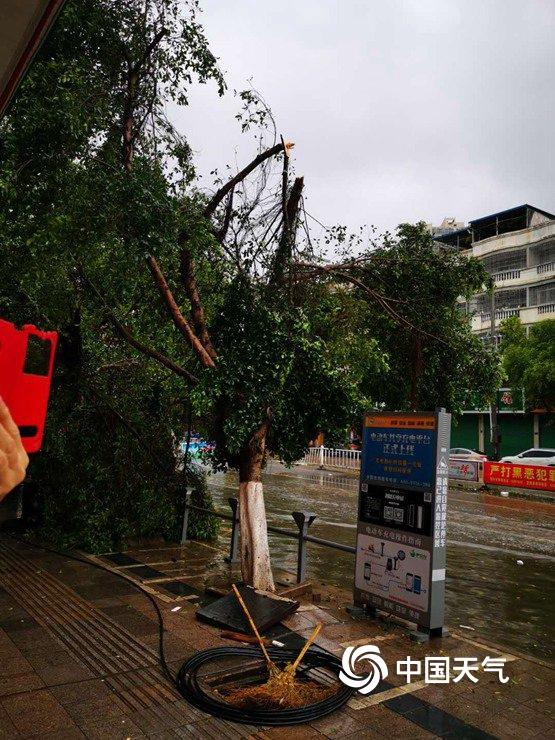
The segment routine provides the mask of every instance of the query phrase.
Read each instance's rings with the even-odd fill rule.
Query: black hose
[[[182,664],[177,676],[177,685],[180,692],[191,704],[202,711],[223,719],[242,724],[273,726],[283,726],[310,722],[339,709],[352,697],[353,689],[341,683],[334,694],[322,700],[300,708],[266,709],[241,709],[225,701],[225,699],[219,700],[214,694],[203,689],[198,677],[198,670],[209,662],[237,657],[243,660],[261,659],[260,649],[254,647],[217,647],[197,652]],[[341,661],[336,656],[318,649],[309,648],[303,659],[305,671],[316,668],[326,668],[337,676],[341,668]],[[298,655],[298,650],[286,649],[268,649],[271,660],[279,665],[294,661]]]

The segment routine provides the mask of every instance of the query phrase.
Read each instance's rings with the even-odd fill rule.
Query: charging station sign
[[[390,612],[419,625],[421,629],[431,634],[439,634],[443,626],[445,578],[446,521],[451,417],[443,409],[434,414],[368,414],[364,420],[363,445],[359,495],[354,599],[357,604]]]

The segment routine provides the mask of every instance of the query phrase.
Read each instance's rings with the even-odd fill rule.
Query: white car
[[[451,448],[449,451],[449,458],[455,460],[463,460],[470,461],[487,462],[487,456],[481,453],[465,448]]]
[[[509,463],[531,465],[555,466],[555,449],[549,448],[531,448],[517,455],[511,456],[506,456],[501,458],[500,462]]]

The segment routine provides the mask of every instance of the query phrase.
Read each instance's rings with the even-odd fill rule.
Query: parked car
[[[482,462],[486,462],[488,458],[486,455],[466,448],[451,448],[449,451],[449,458],[456,460],[464,460]]]
[[[555,449],[551,448],[531,448],[516,455],[510,456],[505,456],[501,458],[500,462],[517,464],[530,465],[555,466]]]

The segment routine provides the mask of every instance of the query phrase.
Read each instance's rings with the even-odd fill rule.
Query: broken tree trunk
[[[242,453],[239,471],[239,503],[241,546],[241,569],[244,583],[265,591],[274,591],[275,587],[271,570],[264,498],[261,474],[265,451],[267,428],[267,424],[263,422],[252,436]]]

